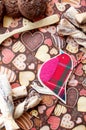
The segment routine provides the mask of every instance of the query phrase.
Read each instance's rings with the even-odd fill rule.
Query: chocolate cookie
[[[18,4],[17,0],[4,0],[4,4],[6,9],[6,14],[9,16],[15,17],[19,17],[20,16],[20,12],[18,8]]]
[[[0,0],[0,21],[1,21],[3,16],[4,10],[4,5],[2,1]]]
[[[36,19],[44,15],[46,11],[46,0],[18,0],[18,3],[19,9],[22,15],[32,21],[35,19]]]

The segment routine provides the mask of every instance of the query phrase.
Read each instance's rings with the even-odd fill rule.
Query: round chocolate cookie
[[[4,2],[5,7],[6,9],[6,13],[8,16],[15,17],[19,17],[20,16],[20,12],[18,8],[18,1],[16,0],[3,0]]]
[[[18,0],[18,3],[19,9],[22,15],[28,19],[32,21],[35,19],[40,17],[44,15],[46,11],[46,1],[48,0]]]
[[[4,5],[2,1],[0,0],[0,20],[1,22],[4,12]]]

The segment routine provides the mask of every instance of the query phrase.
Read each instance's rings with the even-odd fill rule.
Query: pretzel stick
[[[83,32],[79,30],[74,26],[67,20],[66,19],[62,19],[59,24],[57,28],[58,33],[61,35],[68,36],[72,36],[70,37],[74,38],[75,41],[80,45],[84,46],[86,49],[86,36]]]
[[[19,98],[27,96],[27,90],[26,86],[18,86],[20,87],[13,88],[12,91],[12,96],[16,98],[16,99]]]
[[[8,32],[0,35],[0,44],[6,39],[12,36],[17,33],[20,33],[26,31],[35,29],[46,26],[57,23],[59,20],[59,16],[57,14],[53,14],[55,15],[50,16],[36,22],[32,23],[33,22],[28,22],[28,24],[27,25],[20,28],[16,29],[11,32]]]

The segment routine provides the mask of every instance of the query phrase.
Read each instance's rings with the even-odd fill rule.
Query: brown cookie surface
[[[35,0],[37,1],[33,0],[18,0],[18,3],[19,9],[22,15],[30,20],[34,21],[33,20],[33,19],[38,18],[45,14],[46,10],[46,0]]]
[[[17,0],[4,0],[4,4],[6,9],[6,14],[9,16],[15,17],[19,17],[20,16],[20,12],[18,8],[18,4]]]

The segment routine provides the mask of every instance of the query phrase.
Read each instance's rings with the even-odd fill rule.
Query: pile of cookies
[[[0,22],[5,14],[12,17],[18,17],[23,15],[24,17],[32,21],[35,19],[40,17],[44,15],[46,11],[46,8],[47,4],[46,0],[35,0],[37,1],[33,0],[0,0]]]

